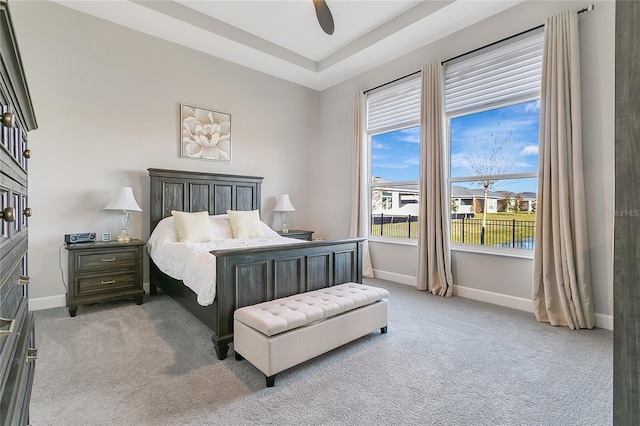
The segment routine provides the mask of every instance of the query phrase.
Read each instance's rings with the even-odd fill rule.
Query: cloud
[[[378,163],[374,166],[377,168],[392,169],[405,169],[409,167],[407,164],[397,163]]]
[[[466,153],[460,152],[461,153],[452,154],[450,158],[450,165],[452,168],[457,167],[455,168],[460,167],[468,168],[469,166],[468,156]]]
[[[419,126],[411,128],[407,129],[405,129],[400,131],[400,140],[404,142],[416,143],[420,144],[420,128]]]
[[[530,112],[539,112],[540,108],[540,101],[539,99],[533,102],[529,102],[525,104],[525,112],[529,113]]]
[[[379,142],[372,141],[372,149],[388,149],[388,147],[386,144]]]
[[[524,147],[521,151],[519,155],[522,156],[528,156],[537,155],[538,153],[538,146],[536,145],[529,145]]]

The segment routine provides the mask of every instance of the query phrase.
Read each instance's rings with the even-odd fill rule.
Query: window
[[[420,155],[420,112],[421,80],[419,74],[403,80],[392,86],[387,86],[382,90],[369,94],[367,100],[367,131],[369,139],[370,177],[369,189],[371,210],[370,237],[390,238],[417,239],[419,163]]]
[[[527,249],[534,249],[538,158],[539,107],[543,36],[541,30],[523,35],[475,53],[447,66],[445,73],[445,100],[449,139],[450,169],[449,188],[451,199],[451,242],[455,243]]]

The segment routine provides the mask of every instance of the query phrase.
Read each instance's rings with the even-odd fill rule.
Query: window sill
[[[451,245],[451,251],[469,252],[473,253],[484,254],[508,257],[528,259],[532,260],[534,256],[534,250],[512,248],[489,246],[484,246],[467,244],[453,243]]]
[[[451,251],[467,252],[480,254],[500,256],[516,258],[530,259],[532,260],[534,255],[533,250],[509,248],[490,246],[481,246],[477,245],[453,243],[451,246]],[[417,239],[388,238],[374,237],[369,237],[368,240],[371,243],[376,243],[397,245],[412,246],[417,247]]]
[[[368,239],[369,242],[377,243],[390,244],[398,245],[411,246],[417,247],[417,239],[413,238],[414,239],[404,238],[386,238],[375,236],[370,236]]]

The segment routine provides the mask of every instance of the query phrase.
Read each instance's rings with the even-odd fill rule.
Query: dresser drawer
[[[0,395],[0,409],[2,424],[11,425],[26,425],[28,421],[28,409],[34,376],[36,355],[33,313],[21,310],[21,326],[15,330],[15,337],[16,341],[15,349],[11,354],[7,354],[12,369],[5,371],[4,388]]]
[[[139,287],[139,279],[137,271],[130,271],[132,272],[112,273],[99,275],[81,276],[76,276],[77,286],[76,296],[88,296],[93,294],[102,293],[113,291],[119,291],[129,289],[134,289]]]
[[[25,286],[29,280],[23,276],[23,265],[22,261],[19,257],[21,253],[16,253],[15,259],[12,254],[12,267],[6,264],[10,262],[6,262],[4,258],[1,265],[3,270],[2,279],[0,283],[0,317],[7,319],[14,318],[21,302],[26,296],[26,290]]]
[[[22,341],[21,335],[25,326],[25,320],[29,318],[31,314],[28,311],[28,304],[27,299],[22,299],[18,309],[14,316],[10,318],[6,318],[0,325],[0,396],[3,401],[6,397],[7,389],[11,388],[9,384],[12,372],[15,367],[14,362],[15,355]]]
[[[96,253],[75,253],[76,259],[75,272],[80,273],[104,269],[112,270],[121,269],[128,269],[135,268],[137,264],[138,255],[137,251],[133,250],[126,251],[122,250],[107,250]]]
[[[125,298],[134,298],[137,304],[142,304],[144,292],[142,283],[143,273],[143,249],[145,242],[141,240],[133,240],[127,243],[117,242],[99,242],[76,244],[67,244],[66,248],[69,253],[69,285],[66,300],[70,316],[76,315],[78,305],[85,305]]]

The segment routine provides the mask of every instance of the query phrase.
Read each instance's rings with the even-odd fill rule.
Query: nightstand
[[[303,240],[312,241],[312,235],[315,231],[299,230],[289,230],[288,233],[284,233],[279,231],[277,231],[279,235],[290,238],[298,239]]]
[[[69,251],[68,268],[69,282],[66,302],[71,318],[76,315],[78,305],[84,305],[126,298],[134,298],[138,305],[142,304],[144,292],[143,287],[143,253],[144,241],[135,239],[128,243],[116,242],[117,241],[67,244],[65,248]]]

